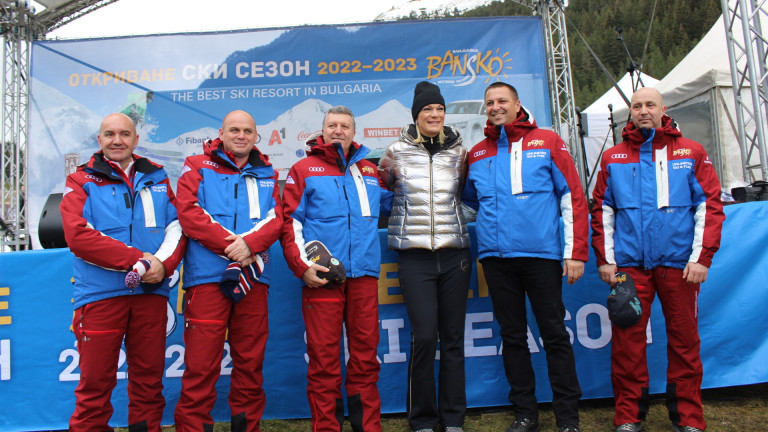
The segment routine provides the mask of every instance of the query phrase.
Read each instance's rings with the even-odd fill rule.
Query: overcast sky
[[[78,38],[166,33],[210,31],[307,25],[370,22],[378,15],[397,5],[401,5],[409,0],[277,0],[273,1],[241,0],[122,0],[99,9],[50,33],[47,38]]]

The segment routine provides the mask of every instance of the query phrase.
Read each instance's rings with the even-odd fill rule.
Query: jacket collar
[[[667,140],[682,136],[677,124],[670,116],[663,115],[661,127],[655,129],[653,135],[653,142],[655,147],[662,147],[666,144]],[[625,142],[632,146],[640,146],[648,140],[644,134],[642,129],[638,128],[630,121],[622,132],[622,137]],[[647,129],[646,134],[650,135]]]
[[[234,160],[226,152],[223,147],[223,142],[217,137],[216,139],[207,141],[203,145],[204,154],[235,170],[240,171],[240,169]],[[248,158],[248,164],[254,167],[270,166],[269,160],[268,156],[263,154],[255,146],[250,152]]]
[[[486,137],[491,140],[497,141],[500,135],[500,131],[502,126],[504,127],[507,136],[510,142],[519,140],[523,136],[532,130],[538,128],[535,120],[532,115],[528,112],[526,108],[521,105],[520,111],[516,120],[510,123],[503,125],[493,125],[490,121],[486,121],[486,126],[484,132]]]

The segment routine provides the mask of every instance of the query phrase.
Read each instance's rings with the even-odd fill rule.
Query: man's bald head
[[[655,89],[646,87],[638,90],[632,95],[631,102],[631,106],[630,110],[633,124],[638,128],[659,128],[662,124],[662,118],[666,112],[666,106],[663,105],[662,95]]]
[[[240,110],[236,110],[227,114],[223,120],[222,126],[219,130],[219,136],[226,151],[232,152],[235,157],[238,164],[243,163],[248,157],[256,142],[258,136],[255,122],[252,116],[247,112]]]
[[[101,123],[97,141],[101,150],[106,158],[119,164],[124,170],[131,161],[133,152],[138,144],[138,137],[134,123],[129,117],[121,113],[114,113],[106,116]]]

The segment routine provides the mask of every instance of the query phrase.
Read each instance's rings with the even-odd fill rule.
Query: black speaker
[[[40,218],[38,228],[38,238],[43,248],[63,248],[67,247],[65,239],[62,220],[59,206],[63,196],[62,192],[49,195],[43,208]]]
[[[731,193],[735,201],[739,202],[768,201],[768,182],[760,180],[753,183],[749,186],[743,187],[732,188]]]

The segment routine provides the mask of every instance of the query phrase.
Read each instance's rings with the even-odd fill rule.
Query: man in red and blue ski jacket
[[[622,132],[623,142],[605,152],[601,159],[601,170],[593,193],[592,240],[601,280],[612,285],[616,283],[616,271],[624,271],[633,279],[642,307],[642,317],[639,323],[624,329],[616,325],[612,325],[612,378],[616,409],[614,421],[620,430],[639,430],[648,410],[648,391],[649,379],[646,358],[646,329],[654,296],[658,294],[665,317],[668,340],[667,401],[670,419],[677,430],[696,431],[705,429],[701,400],[701,381],[703,376],[697,318],[700,283],[705,281],[714,254],[719,247],[724,216],[720,199],[720,184],[713,165],[701,145],[683,137],[672,119],[666,115],[661,95],[656,89],[642,88],[632,96],[630,111],[633,119]]]
[[[308,157],[294,164],[289,173],[283,193],[284,225],[281,239],[287,264],[296,276],[304,281],[302,300],[309,360],[307,393],[311,411],[313,432],[341,431],[344,417],[344,405],[341,395],[341,380],[340,347],[343,323],[346,322],[349,356],[346,384],[350,422],[354,430],[380,432],[380,400],[377,386],[379,367],[377,352],[379,337],[378,308],[378,279],[381,264],[378,226],[379,210],[390,211],[392,193],[384,189],[379,179],[376,165],[364,158],[369,150],[353,141],[355,130],[354,118],[349,108],[338,106],[328,110],[323,122],[322,135],[309,139]],[[343,284],[332,285],[320,275],[328,269],[308,260],[304,245],[315,240],[321,241],[335,258],[343,264],[347,278]]]
[[[233,365],[230,384],[229,401],[232,416],[230,428],[234,431],[257,431],[265,406],[262,369],[268,332],[267,290],[270,274],[268,258],[261,266],[266,251],[279,237],[282,224],[282,210],[277,182],[278,174],[266,157],[255,146],[257,132],[254,119],[245,111],[233,111],[226,115],[219,131],[219,138],[204,144],[204,154],[187,157],[178,184],[178,205],[179,219],[186,235],[190,238],[185,260],[183,279],[185,293],[185,369],[182,379],[181,395],[175,411],[176,428],[179,432],[212,430],[213,420],[210,413],[216,401],[215,384],[220,374],[225,335],[229,342]],[[259,280],[235,288],[242,299],[235,300],[220,282],[231,264],[238,263],[240,267],[255,265],[259,260]]]
[[[73,431],[112,430],[107,424],[113,412],[110,397],[115,384],[121,345],[125,339],[126,360],[129,368],[129,424],[132,431],[159,431],[165,402],[162,392],[162,377],[165,365],[165,342],[167,318],[167,300],[173,275],[183,256],[186,242],[177,218],[174,195],[164,168],[133,153],[139,140],[133,122],[124,114],[116,113],[103,118],[97,138],[101,151],[94,153],[90,160],[67,177],[65,191],[60,207],[66,241],[74,256],[74,315],[73,324],[79,356],[80,380],[75,391],[76,406],[68,427]],[[150,266],[137,285],[126,283],[126,276],[141,260]]]
[[[539,427],[535,383],[527,337],[526,296],[530,301],[543,342],[553,395],[553,407],[559,431],[579,431],[578,399],[581,395],[570,337],[564,323],[566,310],[562,300],[562,277],[567,276],[570,285],[582,276],[584,265],[588,258],[588,210],[575,165],[563,140],[553,132],[539,129],[530,113],[521,105],[516,89],[509,84],[498,82],[490,85],[484,95],[488,122],[485,130],[486,138],[468,152],[468,176],[463,195],[464,202],[477,209],[476,230],[478,253],[489,289],[496,317],[501,329],[505,370],[510,387],[509,399],[514,406],[515,420],[509,430],[515,432],[537,431]],[[565,227],[561,235],[560,219]]]

